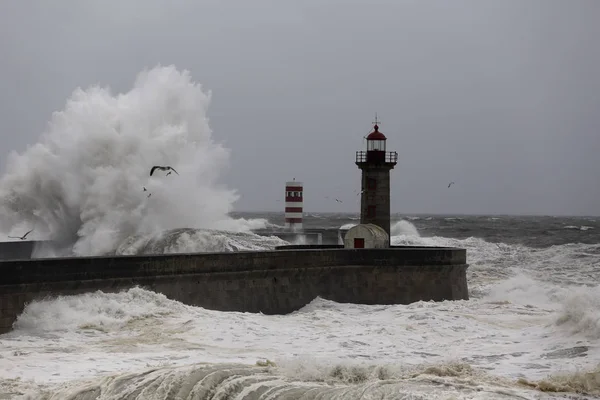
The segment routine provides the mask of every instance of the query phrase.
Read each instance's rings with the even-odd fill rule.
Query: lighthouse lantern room
[[[379,128],[377,124],[374,124],[374,130],[366,137],[367,143],[367,151],[386,151],[386,141],[387,139],[383,133],[379,132]]]

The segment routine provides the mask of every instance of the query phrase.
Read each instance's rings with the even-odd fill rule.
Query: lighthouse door
[[[364,238],[354,238],[354,248],[364,248]]]

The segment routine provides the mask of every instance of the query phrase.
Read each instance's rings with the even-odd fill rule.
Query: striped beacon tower
[[[294,180],[290,182],[286,182],[285,193],[285,227],[292,231],[302,231],[303,227],[303,183],[295,181],[295,177]]]

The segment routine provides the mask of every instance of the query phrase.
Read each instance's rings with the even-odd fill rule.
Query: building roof
[[[377,124],[375,124],[374,127],[374,131],[369,134],[366,138],[368,140],[385,140],[387,139],[383,133],[379,132],[379,128]]]

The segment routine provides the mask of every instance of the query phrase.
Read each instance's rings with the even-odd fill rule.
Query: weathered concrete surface
[[[25,241],[16,240],[12,241],[0,242],[0,261],[9,260],[27,260],[36,256],[36,253],[43,253],[47,254],[46,250],[52,249],[53,250],[61,249],[60,243],[48,240],[23,240]]]
[[[191,305],[224,311],[261,312],[268,314],[283,314],[299,309],[318,296],[338,302],[370,304],[406,304],[421,300],[453,300],[468,299],[466,253],[465,249],[412,247],[379,249],[337,249],[279,250],[263,252],[205,253],[149,256],[62,258],[9,261],[0,262],[0,333],[7,332],[28,302],[48,296],[76,294],[98,290],[113,292],[137,286],[165,294],[169,298]]]
[[[18,240],[13,240],[15,241],[0,242],[0,260],[9,260],[26,259],[30,259],[34,248],[37,242],[28,240],[24,241]]]

